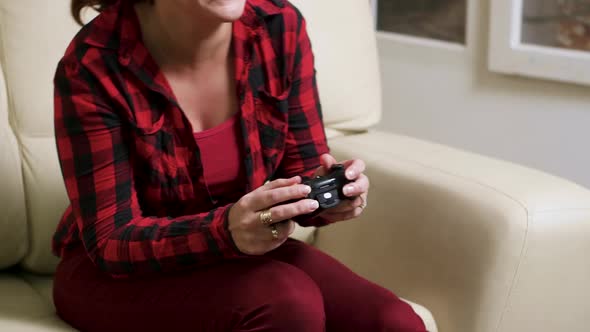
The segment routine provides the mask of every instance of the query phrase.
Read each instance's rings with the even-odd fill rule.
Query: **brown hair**
[[[81,11],[86,7],[90,7],[100,12],[107,7],[114,4],[118,1],[129,1],[133,3],[142,2],[146,1],[151,3],[155,0],[71,0],[71,13],[74,19],[78,24],[83,25],[81,17]]]

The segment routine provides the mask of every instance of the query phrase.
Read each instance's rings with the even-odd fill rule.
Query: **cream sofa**
[[[431,143],[367,129],[380,120],[380,91],[375,41],[366,0],[328,0],[294,0],[307,17],[315,51],[326,125],[332,150],[338,158],[363,158],[367,163],[372,186],[368,209],[360,219],[315,230],[298,228],[297,236],[338,258],[360,274],[426,307],[414,305],[432,331],[457,332],[588,331],[590,323],[590,212],[590,191],[567,181],[527,168]],[[0,0],[0,88],[0,270],[0,316],[0,331],[73,331],[55,315],[51,297],[52,273],[58,260],[50,254],[50,240],[55,226],[67,202],[58,164],[52,130],[52,77],[57,61],[78,28],[68,16],[69,0]]]

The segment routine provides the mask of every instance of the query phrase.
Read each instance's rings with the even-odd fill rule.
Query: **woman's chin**
[[[216,4],[209,8],[210,14],[220,20],[226,22],[232,22],[238,20],[242,15],[244,11],[245,5],[245,1],[231,1],[231,2]]]

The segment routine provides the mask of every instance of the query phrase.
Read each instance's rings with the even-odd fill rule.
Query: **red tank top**
[[[240,111],[232,116],[232,117],[216,127],[202,131],[193,133],[200,151],[205,182],[211,196],[217,205],[223,205],[237,201],[245,193],[243,193],[247,179],[244,167],[242,167],[243,162],[242,133],[239,118]]]

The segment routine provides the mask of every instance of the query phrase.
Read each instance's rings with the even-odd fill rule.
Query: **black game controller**
[[[345,167],[341,164],[337,164],[332,166],[329,173],[324,176],[317,176],[314,178],[303,179],[302,183],[311,187],[311,193],[305,198],[317,200],[319,203],[319,208],[313,213],[315,214],[327,209],[337,206],[341,202],[346,199],[354,199],[343,194],[343,187],[347,184],[353,182],[352,180],[348,180],[345,175]]]
[[[345,175],[345,167],[341,164],[336,164],[331,167],[329,173],[323,176],[317,176],[313,178],[304,178],[302,184],[307,185],[311,187],[311,192],[305,197],[302,199],[311,199],[319,201],[319,207],[314,211],[308,214],[304,214],[295,217],[291,219],[297,221],[315,217],[322,212],[327,209],[335,207],[344,200],[354,199],[354,197],[344,196],[343,189],[346,184],[353,182],[353,180],[348,180]],[[299,199],[295,199],[280,203],[281,204],[287,204],[299,201]],[[290,220],[285,220],[278,223],[285,223]]]

